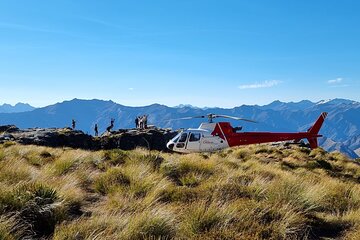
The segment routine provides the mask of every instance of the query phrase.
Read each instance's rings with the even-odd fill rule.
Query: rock
[[[14,136],[11,134],[3,134],[1,135],[0,136],[0,141],[11,141],[15,140]]]
[[[117,148],[125,150],[129,150],[133,149],[137,147],[143,147],[152,150],[167,151],[166,144],[168,141],[176,135],[176,132],[167,132],[160,130],[154,130],[144,131],[146,130],[134,131],[132,130],[127,132],[114,133],[111,135],[100,138],[100,147],[103,149],[110,149]]]
[[[3,125],[5,126],[0,126],[0,133],[4,133],[5,132],[10,133],[15,132],[20,130],[14,125]]]

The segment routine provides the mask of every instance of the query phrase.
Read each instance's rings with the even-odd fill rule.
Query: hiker
[[[143,118],[141,115],[139,118],[139,128],[142,129],[143,129],[144,125]]]
[[[135,119],[136,130],[137,129],[139,128],[139,118],[138,115]]]
[[[113,118],[112,117],[111,122],[110,126],[109,126],[105,129],[109,132],[111,132],[112,128],[114,127],[114,123],[115,119]]]
[[[147,115],[142,115],[144,116],[139,117],[139,125],[140,129],[146,129],[147,127]]]
[[[95,135],[97,138],[98,134],[98,124],[95,124],[94,131],[95,131]]]
[[[76,126],[76,122],[73,118],[72,120],[72,129],[74,130]]]
[[[143,125],[144,129],[147,129],[147,121],[148,115],[144,115],[143,118]]]

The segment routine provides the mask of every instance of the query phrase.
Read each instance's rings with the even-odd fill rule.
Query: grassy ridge
[[[360,235],[360,167],[358,162],[351,161],[339,153],[327,153],[321,149],[312,150],[296,147],[289,148],[260,145],[229,149],[214,154],[195,154],[183,155],[152,152],[141,149],[130,151],[115,150],[92,152],[80,150],[25,146],[9,143],[0,147],[0,239],[20,239],[24,237],[58,239],[245,239],[318,239],[322,238],[357,239]]]

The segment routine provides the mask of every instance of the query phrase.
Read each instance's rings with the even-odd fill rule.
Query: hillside
[[[172,107],[157,104],[141,107],[130,107],[121,105],[111,101],[73,99],[28,112],[14,113],[0,113],[0,125],[13,124],[20,128],[31,128],[35,127],[48,128],[54,127],[61,128],[71,126],[71,119],[77,119],[77,129],[93,135],[94,124],[98,123],[100,132],[104,132],[109,123],[111,118],[115,118],[115,129],[133,128],[136,116],[149,114],[149,123],[159,127],[176,129],[183,128],[197,128],[204,119],[179,120],[167,121],[184,117],[204,115],[210,113],[237,116],[257,120],[257,124],[235,121],[229,121],[235,126],[242,125],[244,131],[269,131],[282,132],[286,131],[293,132],[307,130],[317,118],[321,112],[329,112],[328,116],[320,133],[326,137],[321,143],[323,148],[329,151],[338,150],[353,158],[358,158],[359,144],[355,144],[360,135],[360,102],[343,99],[336,99],[315,103],[308,101],[293,102],[287,103],[277,101],[264,106],[250,106],[244,105],[230,109],[220,108],[198,108],[187,105]]]
[[[311,151],[307,148],[261,145],[256,145],[231,149],[211,154],[194,154],[184,155],[164,153],[139,149],[130,151],[114,150],[92,151],[19,145],[8,141],[0,146],[0,239],[46,238],[59,240],[64,239],[325,239],[357,239],[360,234],[360,162],[352,161],[338,153],[328,153],[319,148]]]

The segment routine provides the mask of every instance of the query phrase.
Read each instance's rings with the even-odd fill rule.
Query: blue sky
[[[315,101],[332,98],[347,98],[360,101],[360,2],[324,0],[310,1],[258,1],[168,0],[164,1],[76,0],[0,0],[0,103],[26,102],[38,107],[74,98],[112,100],[125,105],[135,106],[159,103],[168,105],[189,104],[200,106],[212,106],[231,107],[243,104],[266,104],[274,100],[297,101],[304,99]]]

